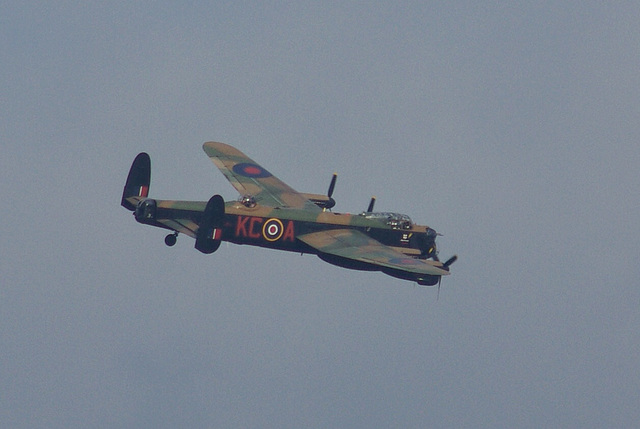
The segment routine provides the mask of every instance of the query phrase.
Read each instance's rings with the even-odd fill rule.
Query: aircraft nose
[[[418,236],[419,240],[419,247],[421,250],[421,258],[427,258],[432,257],[437,259],[437,255],[435,239],[437,234],[433,229],[427,228],[426,234]]]

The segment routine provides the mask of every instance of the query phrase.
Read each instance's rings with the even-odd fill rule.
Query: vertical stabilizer
[[[196,236],[195,248],[205,254],[210,254],[216,251],[220,245],[222,237],[225,212],[225,206],[223,198],[219,195],[214,195],[208,202],[203,213]]]
[[[149,191],[151,168],[151,164],[149,154],[142,152],[136,156],[131,166],[123,192],[121,203],[122,206],[129,210],[134,211],[136,206],[130,201],[128,199],[132,197],[147,198]]]

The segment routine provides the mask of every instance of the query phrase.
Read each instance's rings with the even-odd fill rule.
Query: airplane
[[[450,274],[450,265],[457,260],[456,254],[443,263],[439,260],[435,240],[439,234],[430,227],[414,224],[407,215],[389,212],[374,212],[375,197],[371,198],[367,210],[359,214],[336,213],[330,210],[337,204],[332,197],[338,174],[333,174],[327,195],[299,193],[273,175],[235,147],[219,142],[205,142],[202,148],[241,196],[235,201],[226,201],[219,195],[214,195],[207,201],[189,201],[163,200],[148,198],[152,164],[146,152],[139,153],[132,163],[122,195],[121,206],[132,212],[137,222],[172,231],[164,238],[167,246],[175,245],[179,232],[195,239],[195,248],[205,254],[215,253],[222,241],[315,255],[324,261],[340,267],[366,271],[378,271],[396,278],[413,281],[422,286],[439,286],[442,276]]]

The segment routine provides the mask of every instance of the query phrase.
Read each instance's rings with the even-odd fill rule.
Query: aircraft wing
[[[334,229],[305,234],[297,237],[298,239],[322,253],[379,267],[381,269],[389,269],[412,273],[435,276],[448,275],[448,271],[442,268],[442,263],[433,261],[411,258],[385,245],[355,229]]]
[[[214,163],[241,195],[250,195],[256,198],[257,203],[267,206],[278,207],[298,208],[316,212],[322,211],[318,206],[280,180],[236,148],[226,144],[217,142],[208,142],[203,144],[203,149]]]

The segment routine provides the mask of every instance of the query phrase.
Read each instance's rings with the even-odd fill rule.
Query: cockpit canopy
[[[407,215],[398,213],[388,212],[363,212],[361,215],[368,219],[380,219],[385,221],[385,223],[395,229],[410,229],[413,225],[411,218]]]

